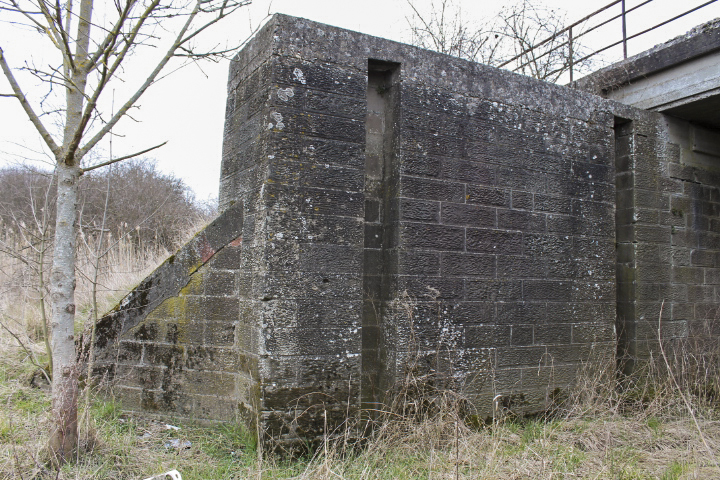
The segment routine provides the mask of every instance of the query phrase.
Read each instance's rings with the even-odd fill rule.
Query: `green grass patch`
[[[51,403],[47,395],[39,389],[27,388],[22,389],[18,389],[11,393],[9,399],[10,405],[16,410],[21,413],[28,414],[32,414],[36,415],[48,411],[50,407]]]
[[[661,475],[660,480],[678,480],[685,474],[688,469],[688,465],[686,463],[675,461],[673,461]]]
[[[23,431],[19,427],[15,425],[7,418],[3,416],[4,417],[0,417],[0,443],[4,443],[16,445],[21,444],[26,438]]]

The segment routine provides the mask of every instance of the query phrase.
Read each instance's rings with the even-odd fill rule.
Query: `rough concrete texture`
[[[720,257],[720,231],[716,216],[720,213],[720,135],[671,116],[662,116],[658,123],[629,122],[618,128],[621,135],[617,141],[618,189],[617,213],[618,237],[618,291],[619,359],[624,361],[625,371],[632,371],[639,362],[658,352],[659,339],[671,344],[687,338],[694,343],[715,339],[718,334],[717,303],[720,293],[717,275]],[[696,142],[705,135],[706,143]]]
[[[97,324],[97,335],[94,374],[107,376],[115,382],[115,391],[122,400],[124,408],[163,415],[223,420],[231,420],[246,411],[255,411],[252,403],[257,396],[253,390],[256,386],[257,358],[243,348],[244,337],[238,321],[239,305],[236,282],[237,272],[241,267],[242,235],[242,204],[238,203],[225,211],[143,281]]]
[[[631,367],[652,350],[660,308],[665,299],[662,337],[687,336],[694,326],[712,321],[720,274],[720,238],[714,216],[720,213],[719,179],[700,161],[684,166],[680,122],[673,137],[663,115],[634,109],[599,97],[451,57],[301,19],[276,15],[230,65],[220,198],[222,213],[213,225],[236,221],[204,260],[202,234],[183,250],[192,259],[173,271],[167,263],[101,322],[98,363],[113,374],[126,408],[211,420],[243,416],[269,447],[289,448],[322,438],[323,433],[376,408],[386,408],[408,375],[422,376],[430,388],[448,388],[465,397],[478,420],[492,416],[498,407],[533,413],[545,409],[569,390],[583,362],[613,359],[617,350],[616,317],[623,365]],[[157,289],[149,301],[135,300]]]

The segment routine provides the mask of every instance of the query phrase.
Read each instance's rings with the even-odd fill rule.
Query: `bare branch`
[[[182,57],[194,59],[198,60],[201,59],[207,59],[211,61],[217,61],[221,58],[225,57],[226,59],[227,54],[232,53],[237,51],[237,47],[232,47],[227,49],[217,50],[213,50],[208,52],[200,53],[196,53],[192,51],[192,49],[187,48],[179,47],[179,49],[186,52],[185,54],[175,54],[174,57]]]
[[[73,4],[72,0],[68,0],[66,7],[66,21],[64,29],[62,23],[62,10],[59,3],[59,0],[56,0],[57,24],[58,22],[59,31],[63,47],[63,57],[68,59],[63,62],[65,69],[65,76],[69,77],[69,69],[74,69],[75,67],[73,60],[69,43],[68,32],[70,31],[71,25],[72,12]]]
[[[145,10],[132,30],[129,36],[125,40],[125,46],[117,55],[112,65],[108,67],[107,62],[112,51],[112,46],[117,38],[117,36],[109,43],[106,49],[102,52],[105,60],[102,64],[105,68],[101,71],[101,78],[92,95],[88,100],[83,113],[80,123],[76,145],[78,145],[84,132],[92,112],[95,110],[98,99],[109,81],[115,74],[117,70],[122,63],[131,47],[134,45],[138,34],[142,26],[151,15],[153,11],[159,4],[160,0],[154,0]],[[110,128],[104,128],[81,149],[78,156],[82,158],[114,125],[121,118],[116,115],[117,119],[112,123],[114,116],[105,126]],[[116,26],[119,30],[123,24],[119,22]],[[91,63],[90,68],[95,68],[91,58]]]
[[[70,49],[65,40],[66,34],[62,26],[62,20],[58,11],[58,18],[54,18],[44,0],[39,0],[38,5],[42,14],[47,22],[47,26],[43,25],[38,22],[35,22],[37,26],[45,32],[48,38],[52,41],[55,46],[63,55],[64,64],[70,63],[71,68],[74,68],[72,56]],[[20,8],[16,1],[12,0],[12,3],[17,7],[20,12],[24,13],[24,10]],[[33,19],[28,16],[31,20]]]
[[[504,7],[493,21],[476,28],[463,19],[460,8],[455,5],[453,0],[443,0],[437,5],[430,3],[433,9],[429,16],[423,16],[410,0],[406,0],[413,11],[413,17],[408,19],[413,35],[413,42],[420,47],[429,48],[466,59],[503,67],[547,81],[557,81],[561,75],[569,69],[571,52],[569,48],[568,35],[564,27],[564,16],[555,11],[539,7],[528,0],[522,0],[516,4]],[[587,65],[580,59],[571,63],[577,67]],[[581,46],[574,43],[573,56],[577,55]]]
[[[128,155],[124,156],[104,162],[88,167],[82,169],[83,173],[87,172],[119,162],[125,160],[139,156],[161,147],[167,144],[167,141],[162,143],[144,150]]]
[[[199,1],[181,29],[172,45],[168,49],[165,55],[156,66],[144,82],[109,121],[78,151],[80,158],[96,145],[115,125],[154,82],[158,75],[173,56],[176,49],[183,43],[183,39],[186,33],[189,29],[194,19],[198,14],[201,0],[197,0]],[[134,38],[139,30],[139,25],[134,31],[132,35]],[[156,0],[153,4],[154,5],[160,2]],[[150,12],[145,11],[149,17]]]
[[[37,361],[33,352],[26,347],[24,343],[17,334],[16,334],[3,323],[5,322],[0,322],[0,326],[5,330],[15,339],[19,346],[23,349],[33,365],[41,369],[42,372],[48,382],[51,383],[50,379],[47,372],[45,370]]]
[[[61,150],[43,124],[27,100],[23,92],[6,61],[2,48],[0,46],[0,65],[6,78],[10,84],[15,96],[19,101],[26,114],[49,148],[55,155],[59,155]]]
[[[22,255],[16,252],[15,249],[7,245],[4,241],[0,240],[0,252],[4,253],[26,265],[30,266],[29,261]]]
[[[89,61],[90,63],[88,71],[91,71],[97,68],[98,62],[102,57],[108,58],[107,57],[111,51],[112,52],[117,41],[120,36],[120,31],[127,20],[134,2],[132,1],[126,1],[123,9],[119,13],[118,19],[112,29],[108,32],[103,41],[98,47],[96,51],[90,56]]]
[[[223,1],[223,8],[219,8],[206,11],[208,12],[213,11],[218,11],[220,12],[214,19],[209,21],[205,24],[191,33],[186,37],[182,38],[178,45],[178,46],[187,42],[195,37],[205,30],[236,10],[249,4],[251,0],[240,0],[234,3],[233,7],[229,11],[225,12],[225,6],[228,2],[228,0]],[[199,4],[204,3],[203,0],[199,0]]]
[[[66,88],[66,104],[67,108],[63,142],[63,161],[69,166],[75,166],[83,156],[75,155],[82,139],[89,116],[85,118],[83,111],[83,101],[86,97],[85,90],[87,83],[88,71],[86,70],[91,28],[92,24],[93,0],[81,0],[76,40],[75,62],[77,66],[73,69],[73,73],[71,77],[73,88]]]

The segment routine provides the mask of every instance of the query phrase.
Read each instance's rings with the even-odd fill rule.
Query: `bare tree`
[[[172,59],[180,57],[186,61],[226,54],[231,50],[198,51],[195,43],[199,35],[251,0],[188,0],[184,2],[165,0],[119,0],[95,4],[94,0],[72,0],[51,2],[47,0],[0,0],[0,8],[7,16],[15,15],[9,22],[31,27],[44,37],[58,61],[46,68],[8,59],[0,45],[0,66],[12,92],[0,92],[0,96],[16,98],[54,158],[57,187],[53,261],[49,278],[51,313],[51,339],[53,363],[52,388],[52,415],[49,448],[54,461],[59,464],[71,460],[77,444],[78,369],[74,339],[75,302],[74,298],[78,187],[78,178],[84,173],[158,148],[162,144],[92,165],[83,165],[83,159],[130,111],[151,85],[158,81]],[[144,80],[127,97],[117,110],[104,109],[102,100],[111,89],[111,83],[127,73],[131,58],[141,46],[161,47],[163,52],[143,76]],[[50,92],[61,94],[54,107],[43,98],[35,100],[21,84],[17,72],[28,72],[47,84]],[[57,132],[49,119],[55,119],[60,127]],[[175,34],[164,35],[175,26]],[[99,13],[95,21],[96,6]]]
[[[431,0],[431,12],[424,14],[417,9],[411,0],[407,0],[413,14],[409,19],[412,41],[415,45],[473,61],[506,68],[539,79],[555,82],[572,67],[578,69],[589,68],[588,61],[578,62],[573,60],[582,57],[583,46],[576,42],[571,45],[568,32],[565,28],[565,14],[555,9],[547,9],[539,1],[523,0],[504,6],[495,18],[486,19],[480,24],[473,24],[463,17],[462,8],[453,0]]]
[[[462,8],[452,0],[441,0],[437,3],[431,0],[429,14],[422,14],[411,0],[406,0],[413,13],[409,19],[411,34],[411,43],[419,47],[481,63],[491,64],[495,61],[499,35],[493,32],[489,25],[485,24],[475,25],[464,20]]]
[[[566,20],[565,15],[528,0],[523,0],[518,3],[504,7],[498,17],[497,28],[504,55],[497,65],[503,64],[513,71],[539,79],[554,82],[558,80],[572,65],[571,59],[580,51],[580,45],[575,45],[575,53],[570,47],[569,37],[565,27]]]

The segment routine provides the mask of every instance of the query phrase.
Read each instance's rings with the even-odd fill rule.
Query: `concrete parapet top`
[[[699,57],[707,55],[720,49],[720,17],[695,27],[686,33],[641,53],[594,72],[572,83],[574,88],[606,97],[607,92],[617,89],[638,79],[647,77]]]

